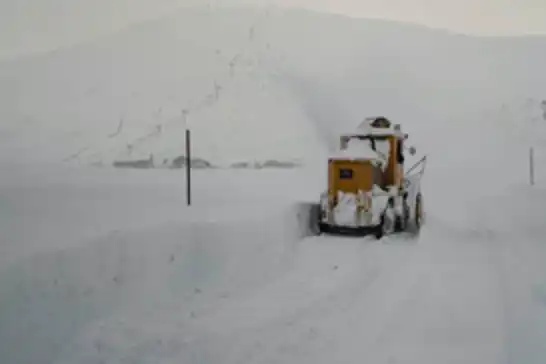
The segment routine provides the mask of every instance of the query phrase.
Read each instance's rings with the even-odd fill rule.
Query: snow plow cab
[[[390,233],[404,231],[418,232],[422,222],[422,197],[420,189],[420,180],[423,173],[426,158],[422,158],[412,169],[418,166],[422,167],[420,172],[413,175],[404,176],[403,168],[404,152],[404,142],[408,136],[401,131],[400,125],[395,125],[383,117],[366,118],[354,132],[341,135],[339,150],[328,158],[328,189],[322,194],[318,208],[318,231],[324,233],[354,233],[366,235],[372,233],[378,238]],[[415,154],[415,148],[410,148],[410,155]]]

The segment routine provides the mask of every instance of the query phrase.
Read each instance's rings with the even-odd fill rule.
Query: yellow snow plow
[[[317,233],[352,233],[360,235],[374,234],[378,239],[384,235],[404,231],[418,233],[423,222],[423,196],[421,190],[421,181],[426,163],[426,156],[422,158],[404,174],[403,170],[405,149],[404,142],[408,136],[402,132],[399,124],[393,124],[384,117],[366,118],[354,132],[341,135],[339,149],[328,159],[328,188],[321,196],[319,204],[313,205],[311,213],[311,222],[313,230]],[[410,155],[415,155],[415,148],[408,148]]]

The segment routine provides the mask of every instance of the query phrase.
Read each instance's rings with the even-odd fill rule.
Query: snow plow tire
[[[415,212],[413,218],[408,226],[408,232],[415,236],[418,236],[420,232],[423,222],[423,208],[422,197],[421,193],[418,193],[416,197],[415,204]]]

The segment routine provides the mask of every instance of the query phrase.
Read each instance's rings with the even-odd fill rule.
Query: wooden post
[[[190,145],[191,139],[190,130],[186,129],[185,137],[186,153],[186,184],[187,188],[186,189],[187,205],[190,206],[191,204],[191,143]]]
[[[535,179],[534,162],[534,148],[532,147],[530,147],[529,154],[529,164],[530,180],[530,184],[532,187],[535,183]]]

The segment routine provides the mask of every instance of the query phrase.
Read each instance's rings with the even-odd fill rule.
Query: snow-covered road
[[[543,363],[546,359],[546,243],[541,233],[546,190],[518,186],[503,190],[502,199],[491,189],[488,197],[458,196],[451,210],[440,211],[446,197],[437,189],[427,190],[428,221],[418,241],[411,241],[395,236],[378,242],[372,238],[306,237],[298,225],[297,195],[309,201],[321,188],[310,171],[203,171],[196,173],[195,207],[184,207],[183,174],[173,171],[72,171],[45,174],[22,183],[5,180],[1,192],[3,201],[19,209],[4,210],[3,234],[0,286],[0,351],[4,363],[299,363]],[[288,194],[283,186],[289,181],[293,189]],[[221,179],[223,188],[214,188]]]
[[[129,310],[82,339],[88,346],[76,350],[77,355],[65,362],[81,361],[83,352],[94,363],[109,351],[114,355],[107,357],[137,362],[230,363],[353,363],[362,362],[385,363],[488,363],[525,362],[539,363],[546,353],[540,332],[530,332],[536,346],[519,336],[530,327],[519,328],[520,309],[532,303],[522,297],[513,302],[516,287],[505,281],[506,265],[510,263],[491,242],[444,240],[431,234],[419,244],[401,241],[383,243],[357,241],[350,239],[314,238],[304,240],[295,251],[296,257],[290,268],[262,286],[240,295],[227,296],[203,310],[189,314],[181,312],[178,304],[159,311],[150,306],[133,312]],[[544,306],[541,313],[535,310],[544,318]]]

